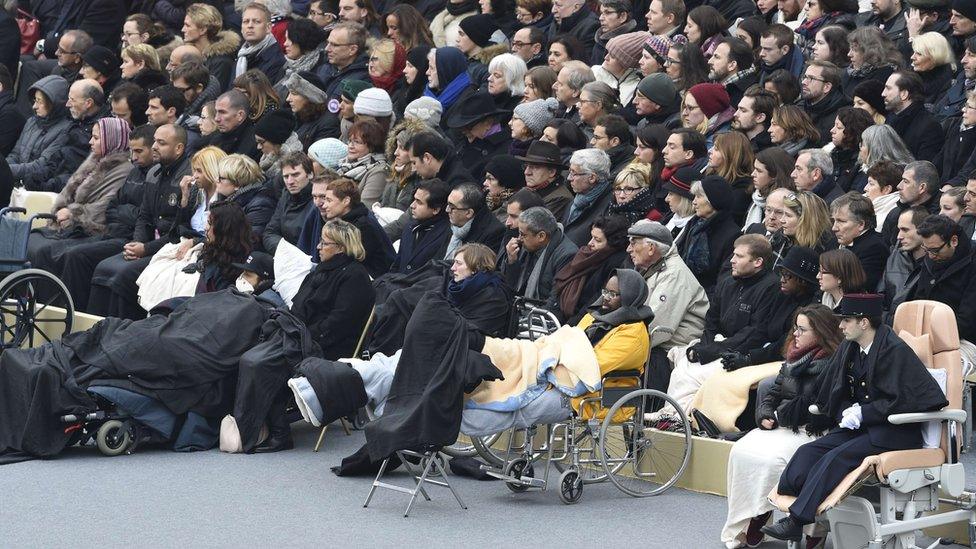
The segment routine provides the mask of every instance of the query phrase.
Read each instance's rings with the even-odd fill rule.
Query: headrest
[[[926,367],[932,368],[934,365],[933,355],[930,336],[927,334],[916,336],[903,329],[898,335],[904,341],[909,345]]]
[[[958,330],[954,313],[949,306],[935,301],[920,300],[906,302],[900,305],[896,312],[893,324],[896,331],[912,334],[928,334],[930,338],[930,344],[931,352],[936,354],[959,349],[959,341]]]

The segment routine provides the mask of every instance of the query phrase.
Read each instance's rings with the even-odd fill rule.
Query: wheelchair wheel
[[[70,295],[61,281],[49,273],[38,269],[25,269],[9,275],[0,282],[0,352],[9,348],[33,347],[37,344],[51,341],[71,331],[74,309]]]
[[[632,392],[615,403],[608,412],[600,430],[600,449],[604,470],[614,484],[623,492],[635,497],[653,496],[662,493],[672,486],[681,477],[689,462],[692,442],[690,423],[678,404],[666,394],[650,389],[643,389]],[[650,399],[658,399],[678,411],[681,424],[677,432],[660,431],[647,426],[644,419],[644,406]],[[628,418],[620,422],[611,421],[621,410]]]
[[[552,462],[556,469],[562,473],[575,469],[584,484],[593,484],[605,481],[607,477],[603,466],[603,462],[599,445],[595,439],[591,429],[582,421],[574,441],[567,450],[567,457],[563,460]],[[572,456],[571,452],[574,445],[578,452],[578,466],[572,462]],[[615,465],[618,470],[622,465]]]
[[[470,437],[460,434],[454,444],[450,446],[443,447],[441,451],[451,457],[476,457],[482,454],[478,448],[478,443],[489,448],[499,437],[501,433],[496,433],[485,437]]]
[[[526,458],[518,458],[508,463],[503,470],[504,474],[516,479],[520,479],[524,476],[529,477],[534,477],[534,469],[531,463]],[[506,486],[513,492],[519,493],[527,491],[529,487],[525,485],[515,482],[506,482]]]
[[[132,442],[132,436],[128,429],[125,428],[123,422],[118,420],[109,420],[100,426],[97,432],[96,439],[97,446],[103,455],[108,456],[117,456],[123,454],[130,446]]]
[[[493,446],[499,439],[503,433],[497,433],[484,437],[474,437],[470,439],[477,456],[481,457],[489,465],[496,468],[504,468],[505,464],[519,457],[523,454],[516,449],[511,452],[506,448],[497,448]],[[532,461],[536,461],[545,457],[546,452],[532,450]],[[506,432],[511,434],[511,430]]]
[[[559,482],[559,497],[563,504],[576,504],[582,497],[584,483],[579,473],[573,469],[567,469],[560,475]]]

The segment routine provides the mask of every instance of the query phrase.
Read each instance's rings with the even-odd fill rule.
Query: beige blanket
[[[599,389],[601,381],[600,369],[593,348],[582,329],[563,325],[556,332],[533,341],[513,339],[486,338],[485,346],[481,352],[491,358],[493,364],[503,372],[504,379],[481,383],[469,396],[469,406],[497,409],[520,409],[520,399],[529,392],[543,389],[550,383],[569,396],[575,396]]]
[[[765,364],[747,367],[731,372],[719,370],[706,379],[695,396],[690,410],[698,409],[714,422],[716,426],[724,432],[737,432],[735,422],[747,406],[750,388],[757,384],[763,379],[777,375],[783,362],[773,362]]]

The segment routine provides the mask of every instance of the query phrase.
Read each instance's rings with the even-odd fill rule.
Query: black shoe
[[[270,436],[264,443],[254,448],[254,453],[270,453],[293,449],[294,445],[290,432]]]
[[[788,541],[800,541],[802,538],[802,531],[803,525],[799,524],[791,515],[776,522],[775,524],[762,527],[761,530],[763,533],[779,540]]]

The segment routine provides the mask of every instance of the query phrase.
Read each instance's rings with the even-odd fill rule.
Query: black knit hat
[[[876,112],[884,114],[886,109],[882,95],[884,87],[884,83],[878,80],[868,79],[855,86],[852,96],[861,98],[865,102],[873,108]]]
[[[114,52],[106,47],[99,45],[95,45],[88,49],[82,56],[83,62],[104,76],[108,76],[116,74],[120,69],[120,61]]]
[[[461,21],[459,25],[466,35],[478,46],[484,48],[493,44],[491,37],[499,28],[493,17],[485,14],[478,14],[466,18]]]
[[[274,144],[280,145],[284,143],[294,130],[296,123],[296,119],[293,113],[286,109],[277,109],[264,114],[255,125],[255,135],[259,136]]]
[[[494,176],[502,187],[516,191],[525,187],[524,166],[522,162],[510,155],[505,154],[492,157],[487,163],[485,167],[485,172]]]
[[[726,210],[732,207],[734,200],[734,196],[732,188],[726,180],[720,176],[714,175],[707,175],[701,181],[701,185],[705,195],[714,210]]]

